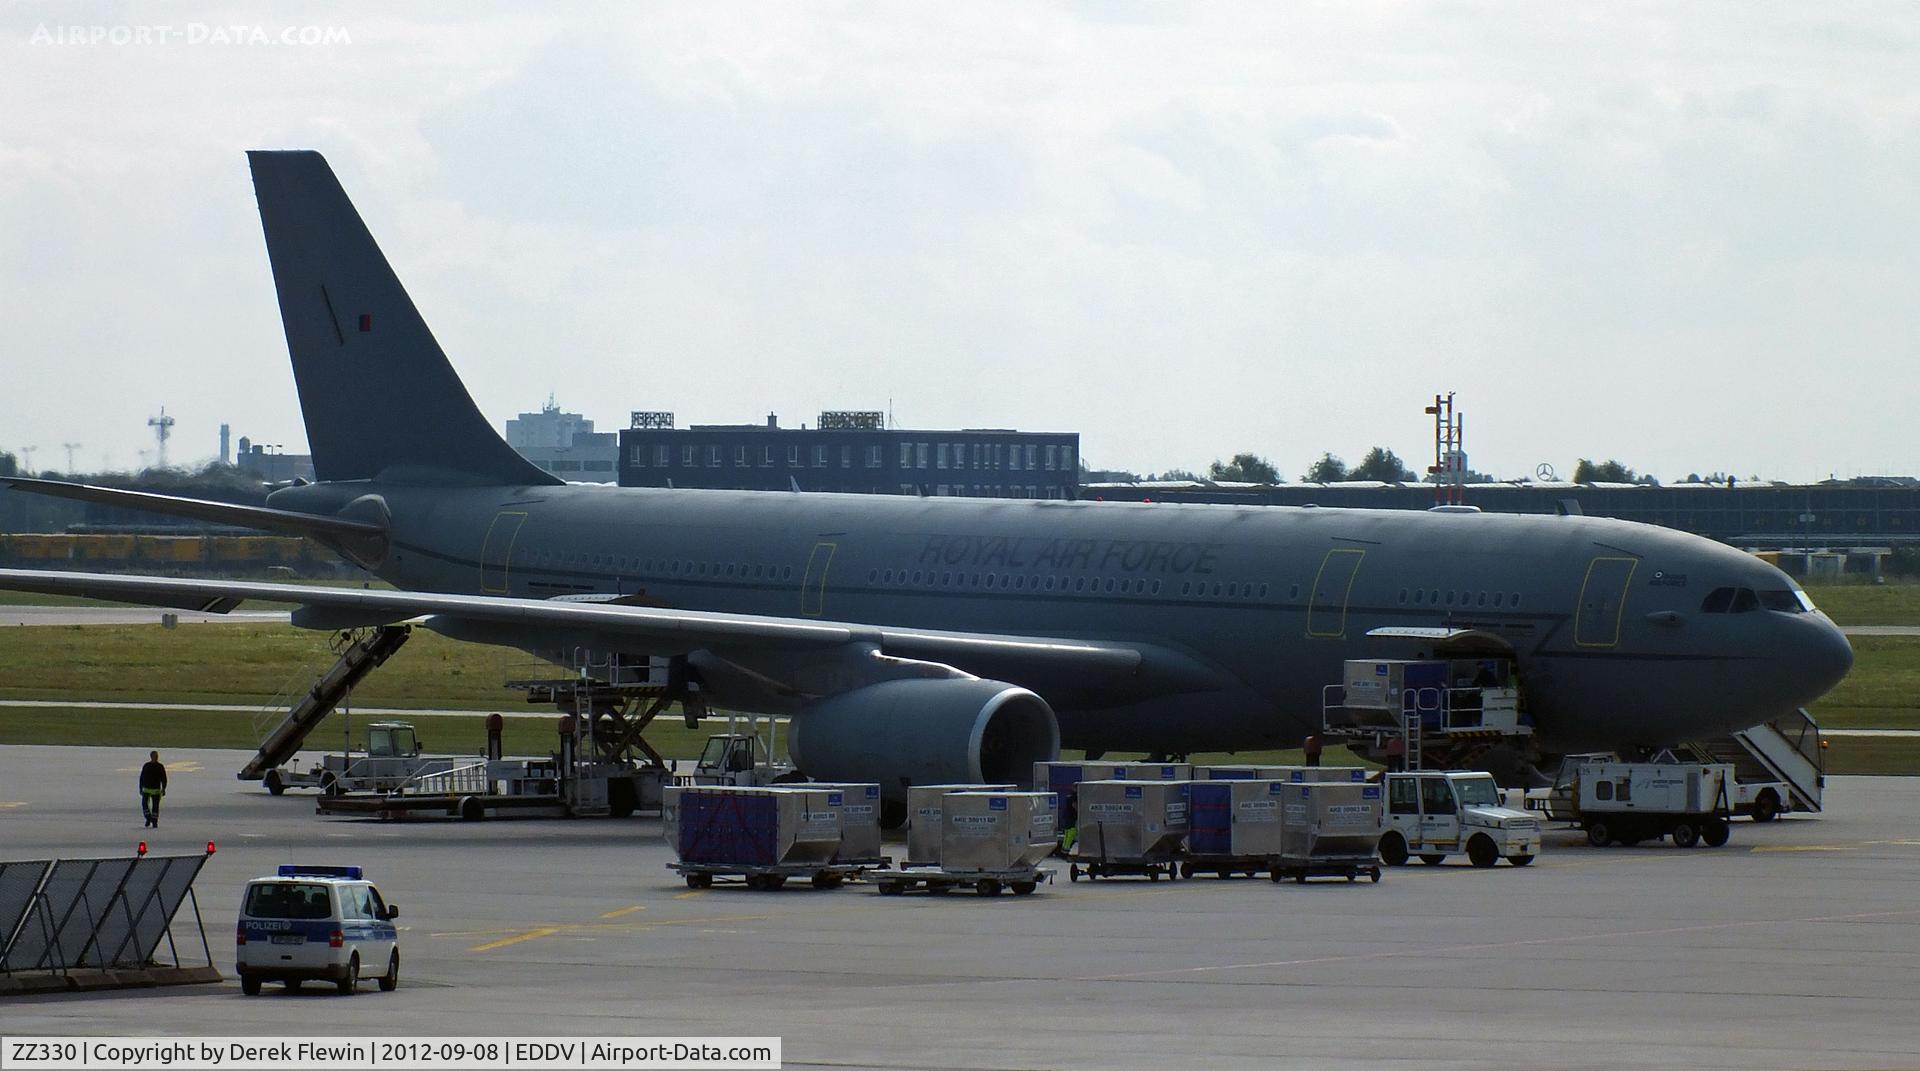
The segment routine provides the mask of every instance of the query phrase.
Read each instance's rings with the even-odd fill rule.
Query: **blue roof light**
[[[359,880],[363,879],[363,869],[358,866],[342,866],[283,864],[277,868],[277,875],[281,877],[329,877]]]

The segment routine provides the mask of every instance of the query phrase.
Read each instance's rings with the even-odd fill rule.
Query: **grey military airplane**
[[[1417,511],[967,499],[567,485],[514,453],[483,418],[323,157],[301,151],[250,153],[257,199],[317,481],[278,489],[258,508],[47,481],[10,479],[12,488],[313,537],[395,585],[396,591],[61,572],[0,571],[1,587],[225,612],[247,597],[297,602],[296,624],[330,629],[416,619],[449,637],[540,651],[572,649],[673,658],[717,707],[792,716],[791,748],[802,770],[821,779],[881,782],[892,796],[908,783],[1026,781],[1031,763],[1062,748],[1168,754],[1289,747],[1320,726],[1323,685],[1339,681],[1344,659],[1400,654],[1395,645],[1499,654],[1519,677],[1542,754],[1627,749],[1715,737],[1787,714],[1831,689],[1852,666],[1848,640],[1785,573],[1737,549],[1670,529],[1600,518]]]

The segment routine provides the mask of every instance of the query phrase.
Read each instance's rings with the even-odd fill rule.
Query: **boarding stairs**
[[[410,637],[411,625],[391,625],[340,634],[337,661],[291,704],[285,719],[264,738],[256,755],[237,775],[240,780],[262,781],[267,772],[288,762],[300,749],[308,735],[349,695],[355,686],[396,652]]]
[[[1794,713],[1720,738],[1692,743],[1687,748],[1701,761],[1732,764],[1739,782],[1779,782],[1786,786],[1791,810],[1821,812],[1824,782],[1824,754],[1818,723],[1803,707]]]

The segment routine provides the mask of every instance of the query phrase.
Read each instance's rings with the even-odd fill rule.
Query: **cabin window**
[[[1425,594],[1424,590],[1416,590],[1413,594],[1413,602],[1417,605],[1423,604],[1425,600]]]
[[[1735,591],[1733,587],[1721,587],[1713,590],[1706,595],[1700,607],[1700,612],[1704,614],[1719,614],[1729,612]]]
[[[870,570],[869,575],[869,584],[876,582],[878,575],[878,570]]]
[[[1599,801],[1611,801],[1613,797],[1613,782],[1603,780],[1596,783],[1594,787],[1595,798]]]
[[[1783,589],[1763,589],[1758,592],[1758,597],[1762,606],[1768,610],[1796,614],[1806,612],[1795,592]]]
[[[1152,582],[1151,594],[1156,595],[1160,594],[1162,585],[1162,581],[1157,579]]]
[[[1518,608],[1520,601],[1520,594],[1516,592],[1510,594],[1509,603],[1511,607]]]
[[[1488,592],[1482,591],[1477,594],[1476,606],[1485,607],[1488,603]]]
[[[1743,587],[1738,590],[1734,597],[1730,612],[1738,614],[1757,611],[1760,607],[1758,598],[1752,589]]]
[[[1409,593],[1408,589],[1404,589],[1404,588],[1399,591],[1398,601],[1402,604],[1408,603]]]
[[[1288,597],[1291,600],[1297,599],[1299,595],[1299,586],[1296,584],[1291,586]]]
[[[1503,593],[1495,592],[1493,595],[1493,604],[1496,608],[1501,606],[1503,601]]]

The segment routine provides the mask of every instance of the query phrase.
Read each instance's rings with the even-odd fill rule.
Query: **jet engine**
[[[909,785],[956,783],[1028,783],[1034,762],[1057,758],[1060,736],[1053,710],[1035,693],[1008,683],[976,678],[900,679],[872,684],[810,703],[793,717],[788,747],[799,769],[815,780],[878,783],[889,801],[901,801]]]

